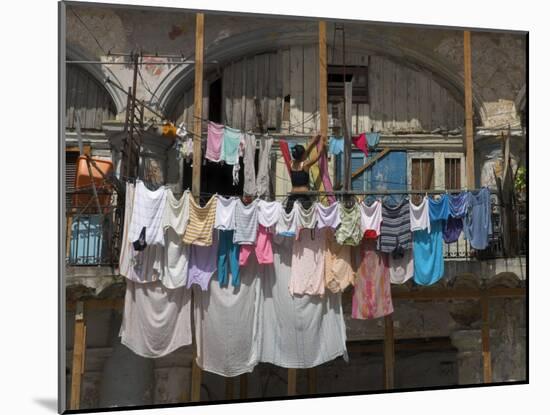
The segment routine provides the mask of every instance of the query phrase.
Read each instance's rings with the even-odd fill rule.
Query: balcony
[[[92,188],[86,188],[66,193],[66,213],[67,217],[66,228],[66,265],[71,267],[90,266],[117,266],[120,249],[120,237],[122,233],[123,219],[123,206],[117,203],[117,194],[106,189],[97,189],[98,198],[94,197]]]

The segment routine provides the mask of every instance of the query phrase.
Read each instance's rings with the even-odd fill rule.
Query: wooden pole
[[[192,365],[191,384],[191,402],[200,402],[200,397],[202,377],[202,372],[200,368],[196,362],[196,350],[194,353]]]
[[[317,375],[316,368],[311,368],[307,370],[308,384],[308,392],[309,394],[313,394],[317,393]]]
[[[345,87],[344,91],[345,96],[344,103],[344,117],[343,121],[345,146],[344,155],[345,164],[344,165],[344,175],[345,179],[344,184],[344,189],[348,191],[351,190],[351,155],[352,151],[351,148],[352,142],[351,138],[352,132],[351,128],[352,122],[352,82],[345,82]]]
[[[483,373],[484,383],[492,383],[492,365],[491,361],[490,340],[489,310],[489,296],[484,292],[481,298],[482,316],[482,345],[483,367]]]
[[[288,370],[288,377],[287,390],[287,394],[288,396],[292,396],[296,395],[296,381],[297,369],[291,368],[289,369]]]
[[[466,171],[468,188],[475,189],[474,151],[473,124],[473,109],[472,86],[471,46],[471,37],[469,31],[464,31],[464,73],[465,119],[465,131],[466,163]]]
[[[323,137],[327,137],[328,131],[328,102],[327,79],[327,57],[326,34],[326,21],[319,21],[319,94],[320,116],[320,133]]]
[[[242,399],[246,399],[248,396],[248,376],[245,372],[245,374],[240,375],[240,388],[239,392],[241,400]]]
[[[195,68],[194,91],[194,116],[193,139],[193,159],[192,182],[192,195],[198,203],[200,198],[202,153],[201,142],[202,120],[202,107],[203,99],[202,95],[203,79],[204,32],[204,13],[196,13],[195,50]],[[196,364],[196,343],[194,348],[192,368],[191,391],[191,401],[196,402],[200,401],[202,374],[200,367]]]
[[[228,400],[232,400],[234,396],[234,389],[233,378],[231,377],[226,377],[225,380],[225,399]]]
[[[84,318],[84,307],[82,302],[78,302],[77,305],[75,315],[74,337],[73,350],[72,369],[71,384],[70,407],[71,410],[80,409],[80,401],[82,377],[84,370],[85,354],[86,334],[86,330]]]
[[[393,389],[394,385],[394,368],[395,360],[394,339],[393,322],[393,318],[391,314],[384,317],[385,326],[384,345],[384,371],[385,389]]]
[[[195,69],[194,92],[194,106],[193,149],[192,193],[196,200],[200,198],[201,174],[201,166],[202,162],[201,143],[202,118],[203,84],[203,65],[204,43],[204,13],[196,13],[196,20],[195,55]]]

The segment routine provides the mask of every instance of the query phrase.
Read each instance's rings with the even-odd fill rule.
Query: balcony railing
[[[505,214],[504,206],[500,202],[496,194],[491,194],[491,206],[492,234],[489,238],[489,242],[487,248],[483,250],[476,250],[472,248],[467,240],[465,240],[462,234],[458,241],[450,244],[444,244],[444,255],[446,259],[474,258],[482,260],[511,257],[527,255],[527,218],[526,203],[523,201],[516,203],[513,210],[513,217],[507,219],[513,223],[508,227],[509,231],[505,231],[503,218]]]
[[[94,198],[92,189],[83,189],[67,193],[66,202],[67,223],[66,258],[66,264],[70,266],[91,266],[96,265],[113,266],[118,262],[120,242],[122,229],[123,206],[116,201],[121,198],[116,193],[98,189],[98,198]]]

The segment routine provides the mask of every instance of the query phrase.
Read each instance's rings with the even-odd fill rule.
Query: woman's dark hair
[[[305,148],[301,145],[297,144],[292,149],[291,153],[294,160],[300,161],[302,158],[305,152]]]

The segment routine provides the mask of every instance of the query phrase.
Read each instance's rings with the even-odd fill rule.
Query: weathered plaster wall
[[[69,49],[94,59],[102,58],[106,51],[126,52],[139,47],[150,53],[182,54],[193,57],[194,41],[194,15],[190,13],[165,12],[119,9],[77,7],[68,11],[67,20],[67,40]],[[454,30],[417,28],[358,23],[346,23],[346,45],[351,51],[389,56],[415,68],[431,72],[462,101],[463,71],[463,53],[462,32]],[[481,117],[479,125],[493,127],[518,123],[516,102],[525,82],[525,35],[506,33],[472,32],[472,56],[474,95]],[[205,41],[206,59],[214,57],[223,63],[253,52],[273,50],[282,45],[316,43],[317,22],[289,19],[215,15],[207,14],[205,20]],[[149,99],[151,95],[144,87],[162,95],[161,89],[170,84],[169,79],[190,70],[184,66],[155,65],[156,58],[147,58],[152,62],[141,71],[144,81],[140,81],[139,93]],[[329,59],[337,63],[340,56],[341,35],[328,36]],[[109,68],[126,88],[131,82],[131,68],[119,65],[113,65]],[[83,22],[94,34],[104,51],[84,27]],[[328,33],[333,34],[333,24],[329,22]],[[348,54],[350,63],[354,58],[352,52]]]

